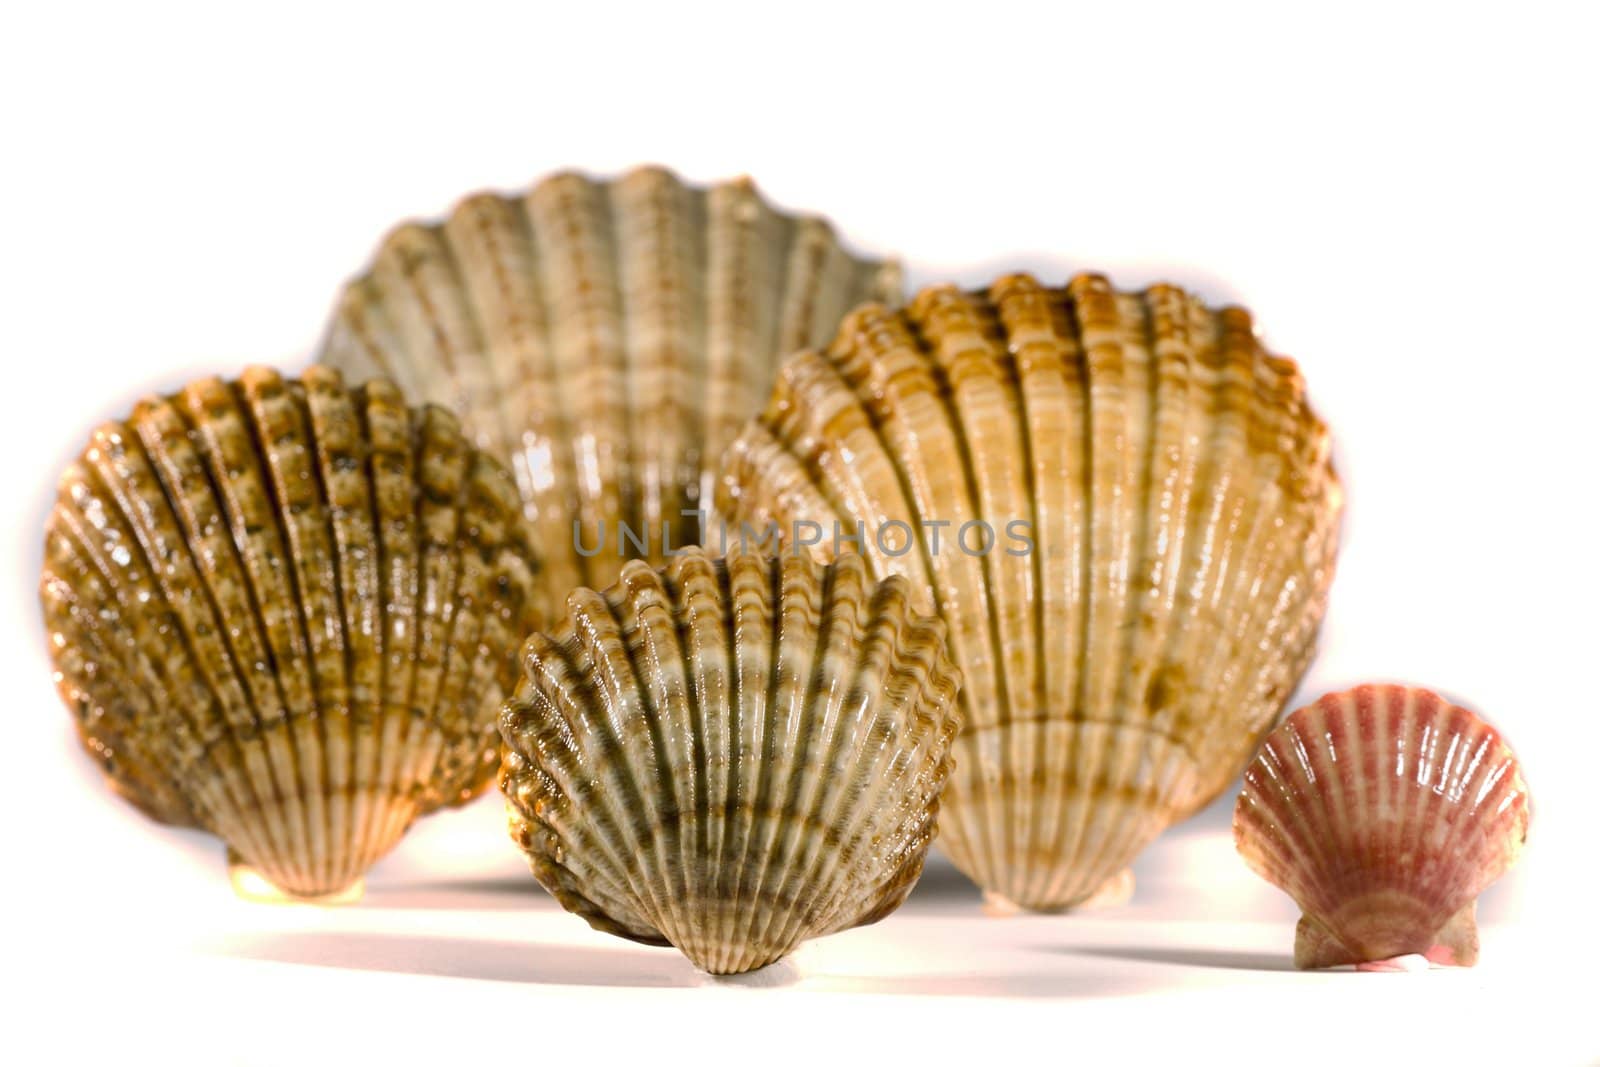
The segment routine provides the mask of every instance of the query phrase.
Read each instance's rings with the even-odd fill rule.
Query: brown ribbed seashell
[[[1290,894],[1304,911],[1296,935],[1295,964],[1302,968],[1379,963],[1418,954],[1435,963],[1471,966],[1479,956],[1474,904],[1479,893],[1514,864],[1527,837],[1531,801],[1517,759],[1493,728],[1471,713],[1426,690],[1395,685],[1366,685],[1326,696],[1292,714],[1270,734],[1245,775],[1233,822],[1237,848],[1252,869]]]
[[[1212,310],[1172,285],[1123,294],[1097,275],[1080,275],[1060,289],[1014,274],[975,294],[942,285],[925,290],[903,311],[868,305],[849,315],[828,349],[799,353],[783,366],[769,406],[730,449],[718,489],[718,510],[737,522],[730,539],[778,532],[829,553],[835,534],[861,536],[875,574],[902,573],[911,580],[919,607],[942,615],[963,678],[964,727],[946,803],[942,845],[961,869],[1003,901],[1036,909],[1067,907],[1091,897],[1167,825],[1210,801],[1240,771],[1308,665],[1334,565],[1340,498],[1326,428],[1308,408],[1296,366],[1263,350],[1243,309]]]
[[[805,939],[876,921],[899,906],[922,871],[956,732],[958,675],[946,655],[940,622],[912,613],[903,579],[873,583],[861,558],[848,555],[825,567],[803,556],[765,557],[739,553],[717,560],[695,548],[656,571],[639,560],[624,565],[620,583],[602,593],[580,588],[569,597],[569,616],[556,635],[531,637],[524,652],[528,675],[501,715],[507,753],[501,784],[509,800],[512,832],[545,888],[598,929],[646,943],[674,945],[712,974],[743,972],[774,962]]]
[[[517,479],[545,569],[538,586],[543,609],[554,616],[570,588],[613,583],[622,559],[638,555],[660,564],[669,549],[699,542],[701,523],[693,513],[709,506],[710,466],[765,399],[781,358],[830,336],[845,312],[863,300],[899,300],[902,290],[896,265],[854,257],[841,247],[826,221],[772,209],[747,179],[694,188],[662,168],[646,167],[606,182],[563,172],[513,197],[483,193],[465,199],[442,223],[401,225],[384,240],[368,272],[350,283],[340,299],[318,358],[358,379],[374,372],[391,376],[412,398],[439,402],[458,412],[472,441],[508,462]]]
[[[466,798],[492,779],[498,757],[495,712],[516,678],[516,648],[539,620],[530,610],[533,575],[514,484],[504,468],[466,442],[453,415],[439,408],[410,408],[388,381],[347,390],[337,371],[315,367],[297,381],[254,367],[234,382],[202,378],[170,397],[143,400],[126,420],[102,425],[63,476],[47,529],[41,597],[60,694],[76,717],[81,738],[118,792],[159,821],[205,828],[271,884],[294,896],[321,897],[349,890],[420,814]]]

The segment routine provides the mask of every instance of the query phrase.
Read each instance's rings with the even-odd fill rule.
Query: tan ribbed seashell
[[[1295,964],[1302,968],[1381,963],[1418,954],[1435,963],[1471,966],[1478,957],[1475,897],[1515,863],[1527,836],[1531,802],[1517,759],[1498,734],[1478,717],[1426,690],[1392,685],[1366,685],[1323,698],[1295,712],[1270,734],[1246,773],[1234,817],[1235,843],[1250,868],[1291,895],[1304,911],[1296,935]]]
[[[114,789],[159,821],[208,829],[273,886],[298,897],[318,897],[348,891],[419,815],[465,798],[491,781],[499,755],[495,712],[517,676],[516,648],[539,619],[529,611],[533,576],[514,483],[505,468],[467,443],[454,416],[439,408],[408,408],[394,385],[378,380],[351,391],[334,370],[313,367],[299,382],[253,367],[234,382],[202,378],[170,397],[142,401],[125,421],[103,424],[64,475],[47,530],[41,596],[60,693]]]
[[[1102,276],[1080,275],[1058,290],[1014,274],[975,294],[944,286],[925,289],[905,311],[867,305],[848,316],[831,347],[798,354],[784,365],[767,409],[728,451],[718,492],[718,511],[738,522],[730,538],[778,532],[828,553],[836,535],[861,536],[875,574],[906,574],[923,610],[936,609],[948,624],[952,655],[963,672],[964,725],[946,803],[942,845],[961,869],[1002,902],[1043,910],[1069,906],[1092,897],[1165,827],[1215,797],[1240,770],[1308,664],[1334,565],[1340,497],[1325,426],[1309,411],[1295,364],[1264,352],[1243,309],[1212,310],[1172,285],[1119,294]]]
[[[774,210],[746,178],[697,189],[660,168],[641,168],[609,182],[563,172],[515,197],[475,194],[439,224],[404,224],[386,237],[368,273],[348,284],[318,356],[358,380],[373,372],[390,376],[413,398],[441,403],[456,411],[473,442],[508,461],[517,479],[545,566],[538,586],[544,609],[555,615],[572,587],[611,584],[622,559],[637,555],[659,564],[669,549],[699,542],[701,525],[694,513],[709,506],[708,469],[766,397],[781,358],[830,336],[844,313],[861,301],[900,299],[899,268],[846,253],[824,220]]]
[[[534,635],[523,650],[528,676],[507,704],[500,720],[508,751],[500,783],[509,800],[512,832],[543,886],[597,929],[647,943],[676,945],[696,966],[713,973],[739,973],[774,962],[805,939],[876,921],[897,908],[917,879],[930,841],[957,725],[958,675],[947,657],[939,620],[911,613],[903,579],[873,584],[860,557],[847,556],[825,567],[804,556],[711,558],[696,548],[655,570],[638,560],[624,565],[620,583],[602,593],[580,588],[569,597],[569,617],[554,637]]]

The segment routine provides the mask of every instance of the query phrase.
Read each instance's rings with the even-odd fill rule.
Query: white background
[[[628,1052],[761,1060],[850,1056],[858,1047],[997,1060],[1023,1041],[1049,1059],[1296,1058],[1421,1051],[1460,1062],[1517,1051],[1537,1063],[1600,1058],[1592,1001],[1596,746],[1595,414],[1597,406],[1597,25],[1583,7],[1114,5],[801,5],[491,7],[54,5],[0,7],[0,320],[4,525],[3,968],[9,988],[0,1042],[73,1058],[304,1063],[417,1057],[483,1062]],[[255,361],[297,368],[307,360],[337,289],[400,218],[440,214],[469,190],[520,187],[556,167],[610,171],[660,161],[697,181],[750,173],[778,204],[828,213],[857,248],[901,255],[915,284],[1032,268],[1051,281],[1093,267],[1132,287],[1165,278],[1252,308],[1268,345],[1300,360],[1317,407],[1334,427],[1350,507],[1322,652],[1302,695],[1384,678],[1429,684],[1484,710],[1523,755],[1537,810],[1525,864],[1486,897],[1485,960],[1475,971],[1396,976],[1285,973],[1294,908],[1233,859],[1223,803],[1161,841],[1144,860],[1135,905],[1096,917],[986,921],[958,877],[941,866],[900,916],[808,947],[757,988],[699,983],[680,959],[594,934],[540,895],[502,834],[496,800],[424,824],[372,876],[369,907],[331,911],[239,905],[228,894],[214,841],[156,830],[99,789],[51,689],[35,599],[42,522],[56,474],[98,420],[125,412],[138,395]]]

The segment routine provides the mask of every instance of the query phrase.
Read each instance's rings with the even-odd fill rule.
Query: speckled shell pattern
[[[1296,965],[1305,968],[1376,962],[1419,953],[1438,963],[1472,965],[1479,954],[1474,915],[1476,896],[1515,863],[1527,836],[1531,810],[1527,786],[1516,757],[1494,729],[1475,715],[1427,690],[1395,685],[1368,685],[1326,696],[1292,714],[1268,738],[1246,772],[1233,822],[1237,850],[1253,870],[1291,895],[1303,910],[1295,948]]]
[[[738,973],[774,962],[805,939],[876,921],[898,907],[920,874],[950,764],[959,676],[945,652],[943,624],[911,612],[908,585],[898,578],[874,584],[862,559],[848,555],[825,567],[804,556],[734,554],[717,560],[696,548],[655,570],[639,560],[624,565],[620,583],[604,592],[580,589],[569,598],[569,616],[556,635],[531,637],[523,652],[528,677],[505,707],[501,722],[508,750],[500,783],[509,800],[512,836],[527,854],[536,877],[567,908],[601,930],[646,943],[675,945],[705,972]]]
[[[208,829],[271,883],[290,894],[314,898],[347,889],[426,811],[465,799],[491,781],[498,761],[497,708],[517,676],[516,649],[540,619],[531,613],[533,574],[515,485],[505,467],[468,445],[454,416],[440,408],[408,408],[395,386],[382,380],[349,390],[336,371],[315,367],[297,381],[254,367],[235,381],[202,378],[169,397],[143,400],[126,420],[102,425],[63,476],[47,529],[41,597],[59,691],[114,789],[159,821]]]
[[[638,555],[660,564],[668,550],[699,542],[703,525],[692,513],[709,506],[711,466],[765,398],[782,357],[827,339],[850,308],[865,300],[899,301],[902,293],[898,266],[851,256],[820,218],[792,215],[769,206],[747,179],[694,188],[661,168],[640,168],[608,182],[563,172],[515,197],[481,194],[466,198],[442,224],[404,224],[387,236],[367,273],[348,284],[318,356],[357,380],[374,373],[391,377],[413,398],[441,403],[457,412],[474,443],[509,462],[516,476],[544,563],[539,588],[543,610],[555,615],[572,587],[610,585],[623,559]]]
[[[848,316],[831,346],[799,353],[783,366],[767,409],[728,450],[717,501],[739,537],[815,521],[826,531],[815,551],[831,553],[833,533],[865,535],[863,548],[876,575],[905,574],[921,610],[937,611],[949,626],[952,654],[963,674],[963,727],[940,842],[959,867],[997,898],[1032,909],[1055,910],[1089,899],[1167,825],[1213,799],[1240,771],[1308,665],[1334,567],[1340,499],[1326,428],[1308,408],[1296,366],[1263,350],[1243,309],[1214,310],[1173,285],[1120,293],[1103,277],[1086,273],[1055,289],[1019,273],[972,294],[947,285],[925,289],[902,311],[867,305]]]

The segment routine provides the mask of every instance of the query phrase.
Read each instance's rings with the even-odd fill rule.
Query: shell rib
[[[946,805],[942,844],[958,866],[993,895],[1032,909],[1057,909],[1087,900],[1164,827],[1214,798],[1240,770],[1308,664],[1334,565],[1340,497],[1325,426],[1309,411],[1295,364],[1264,352],[1243,309],[1212,310],[1171,285],[1119,294],[1099,275],[1081,275],[1059,290],[1013,274],[977,294],[933,286],[900,312],[869,304],[850,314],[828,349],[798,353],[783,366],[767,409],[728,450],[718,491],[718,511],[737,522],[731,541],[772,535],[814,540],[819,523],[823,556],[833,551],[833,533],[859,535],[875,574],[906,574],[920,610],[936,610],[949,626],[952,655],[963,672],[964,727]]]
[[[714,560],[696,548],[655,571],[639,560],[624,565],[620,583],[602,593],[580,588],[569,597],[569,616],[555,636],[532,636],[523,651],[528,676],[505,707],[500,724],[508,747],[501,780],[511,815],[511,830],[541,884],[597,929],[647,943],[676,945],[698,967],[712,973],[738,973],[773,963],[804,939],[876,921],[898,907],[921,872],[950,763],[959,677],[946,655],[939,620],[911,613],[903,579],[872,584],[861,559],[849,555],[825,567],[804,557],[765,558],[740,553]]]
[[[570,588],[611,584],[623,559],[638,555],[659,564],[668,550],[700,541],[699,511],[709,506],[710,474],[706,471],[767,394],[780,358],[829,336],[849,307],[870,299],[896,301],[902,296],[897,266],[850,256],[822,219],[785,214],[766,204],[748,179],[692,188],[661,168],[641,168],[609,182],[561,173],[512,198],[484,193],[467,198],[441,224],[403,224],[384,240],[368,273],[351,282],[340,299],[318,359],[359,379],[376,372],[393,378],[414,398],[441,403],[458,412],[471,439],[512,466],[546,566],[539,583],[542,610],[555,615]]]
[[[1493,729],[1471,713],[1425,690],[1392,685],[1368,685],[1329,695],[1293,713],[1268,738],[1246,773],[1234,817],[1235,843],[1250,868],[1293,896],[1304,912],[1296,937],[1295,964],[1302,968],[1372,963],[1417,953],[1436,963],[1470,966],[1478,959],[1475,897],[1514,863],[1526,839],[1530,812],[1528,790],[1515,756]]]
[[[418,815],[468,797],[492,779],[496,758],[495,711],[516,675],[515,649],[538,618],[530,613],[532,572],[514,485],[504,467],[467,445],[453,416],[439,408],[408,409],[393,384],[379,380],[350,391],[332,369],[313,368],[298,382],[255,367],[235,382],[200,379],[172,397],[147,399],[124,421],[102,425],[63,477],[47,529],[41,597],[60,694],[113,787],[156,820],[209,829],[277,888],[296,896],[325,897],[351,888]]]

